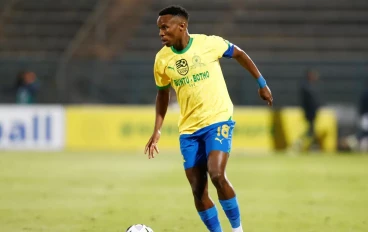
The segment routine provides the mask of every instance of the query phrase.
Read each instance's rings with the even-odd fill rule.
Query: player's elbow
[[[239,59],[243,57],[244,57],[245,53],[243,50],[238,47],[239,46],[234,45],[234,49],[232,58],[233,57],[235,59]]]

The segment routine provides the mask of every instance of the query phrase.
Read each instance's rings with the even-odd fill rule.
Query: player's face
[[[185,23],[180,17],[176,17],[171,15],[162,15],[164,16],[159,16],[157,23],[159,30],[159,35],[161,38],[162,44],[168,47],[172,46],[183,36],[185,28]]]

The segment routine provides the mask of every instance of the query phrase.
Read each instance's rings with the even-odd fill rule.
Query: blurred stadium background
[[[161,45],[156,24],[158,11],[169,4],[180,4],[190,12],[189,33],[217,34],[244,49],[255,62],[273,91],[275,107],[268,109],[258,97],[256,84],[252,77],[233,60],[222,59],[221,63],[231,97],[235,106],[236,124],[233,157],[228,171],[241,197],[245,227],[250,231],[368,231],[368,214],[367,150],[361,149],[357,135],[364,135],[368,122],[359,110],[365,102],[362,97],[368,88],[368,0],[185,0],[58,0],[0,0],[0,231],[121,231],[130,224],[139,223],[149,224],[156,231],[205,231],[192,207],[189,186],[183,176],[177,136],[177,109],[174,96],[167,115],[160,145],[163,154],[154,161],[147,161],[141,152],[153,129],[156,88],[153,77],[154,58]],[[308,128],[300,104],[300,85],[306,77],[307,70],[313,70],[320,75],[316,90],[322,105],[317,117],[316,126],[317,141],[308,152],[296,148]],[[17,80],[24,71],[34,73],[37,78],[37,96],[26,105],[17,103]]]

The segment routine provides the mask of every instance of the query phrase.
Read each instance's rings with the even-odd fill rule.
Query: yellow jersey
[[[178,103],[180,107],[180,116],[178,124],[180,134],[191,134],[200,129],[215,123],[229,120],[233,114],[233,105],[229,95],[219,62],[219,58],[224,57],[231,57],[233,49],[233,45],[219,36],[210,36],[199,34],[192,34],[188,44],[183,50],[178,51],[173,47],[163,47],[156,55],[154,67],[154,76],[156,84],[159,89],[163,89],[172,86],[176,92]]]

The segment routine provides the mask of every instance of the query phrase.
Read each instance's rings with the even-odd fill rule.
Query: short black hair
[[[159,16],[168,15],[179,16],[184,17],[188,22],[189,20],[189,14],[186,9],[181,6],[177,5],[171,5],[173,6],[169,6],[163,9],[159,12]]]

